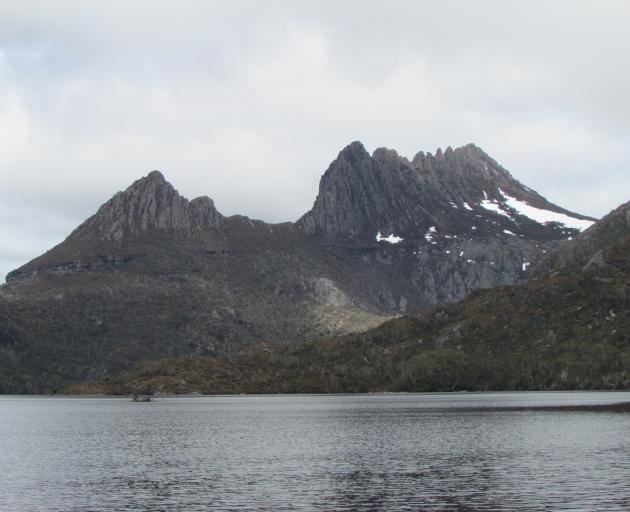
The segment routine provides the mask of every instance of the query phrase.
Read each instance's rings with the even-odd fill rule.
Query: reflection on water
[[[598,403],[630,400],[630,393],[508,393],[504,394],[462,394],[224,397],[168,398],[149,403],[133,403],[126,399],[38,398],[0,397],[0,511],[270,510],[630,510],[630,413],[503,410],[499,407]]]

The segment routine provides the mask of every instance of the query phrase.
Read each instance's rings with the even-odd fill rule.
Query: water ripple
[[[135,404],[123,399],[0,399],[0,462],[5,470],[0,477],[0,511],[12,512],[187,511],[345,511],[463,511],[630,510],[630,413],[500,410],[517,405],[590,403],[630,398],[630,394],[546,394],[524,393],[503,395],[443,395],[228,397],[164,399],[153,403]]]

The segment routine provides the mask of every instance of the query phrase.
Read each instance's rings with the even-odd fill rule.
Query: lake
[[[570,393],[466,393],[442,394],[235,396],[159,398],[150,403],[134,403],[125,398],[0,397],[0,511],[71,511],[340,510],[356,511],[387,510],[630,510],[630,413],[559,410],[520,410],[516,407],[583,405],[630,401],[630,392],[578,392]]]

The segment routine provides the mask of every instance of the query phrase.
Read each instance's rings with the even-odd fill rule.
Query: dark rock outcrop
[[[126,190],[117,194],[98,209],[96,214],[80,226],[70,235],[70,239],[89,240],[100,240],[119,243],[125,237],[142,234],[153,230],[157,230],[190,236],[201,233],[220,224],[223,217],[216,209],[212,200],[207,197],[200,197],[189,201],[178,193],[159,171],[153,171],[146,176],[136,181]]]
[[[576,219],[595,220],[568,211],[551,203],[513,178],[509,173],[480,149],[472,144],[454,150],[449,147],[443,154],[439,149],[436,155],[418,153],[411,162],[390,149],[378,148],[371,157],[359,142],[354,142],[342,150],[322,178],[314,207],[298,221],[297,225],[308,232],[321,234],[330,239],[367,239],[375,237],[377,233],[393,233],[405,239],[421,239],[430,227],[434,226],[441,232],[462,235],[490,235],[504,234],[506,229],[517,235],[554,240],[571,231],[565,227],[545,225],[512,211],[506,203],[506,196],[543,210],[567,215]],[[484,200],[505,208],[502,214],[484,207]]]

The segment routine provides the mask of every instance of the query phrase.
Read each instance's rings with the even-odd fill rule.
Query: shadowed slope
[[[147,393],[161,392],[246,393],[493,390],[598,389],[627,389],[630,385],[630,238],[627,233],[630,226],[630,206],[626,203],[579,237],[571,246],[576,252],[564,251],[564,262],[549,275],[525,284],[475,292],[471,297],[458,303],[434,307],[411,316],[394,319],[368,332],[312,341],[296,347],[276,344],[255,345],[230,358],[170,359],[147,363],[117,379],[73,387],[72,392],[130,393],[140,391]],[[583,246],[588,246],[591,253],[600,254],[598,266],[583,265]]]

